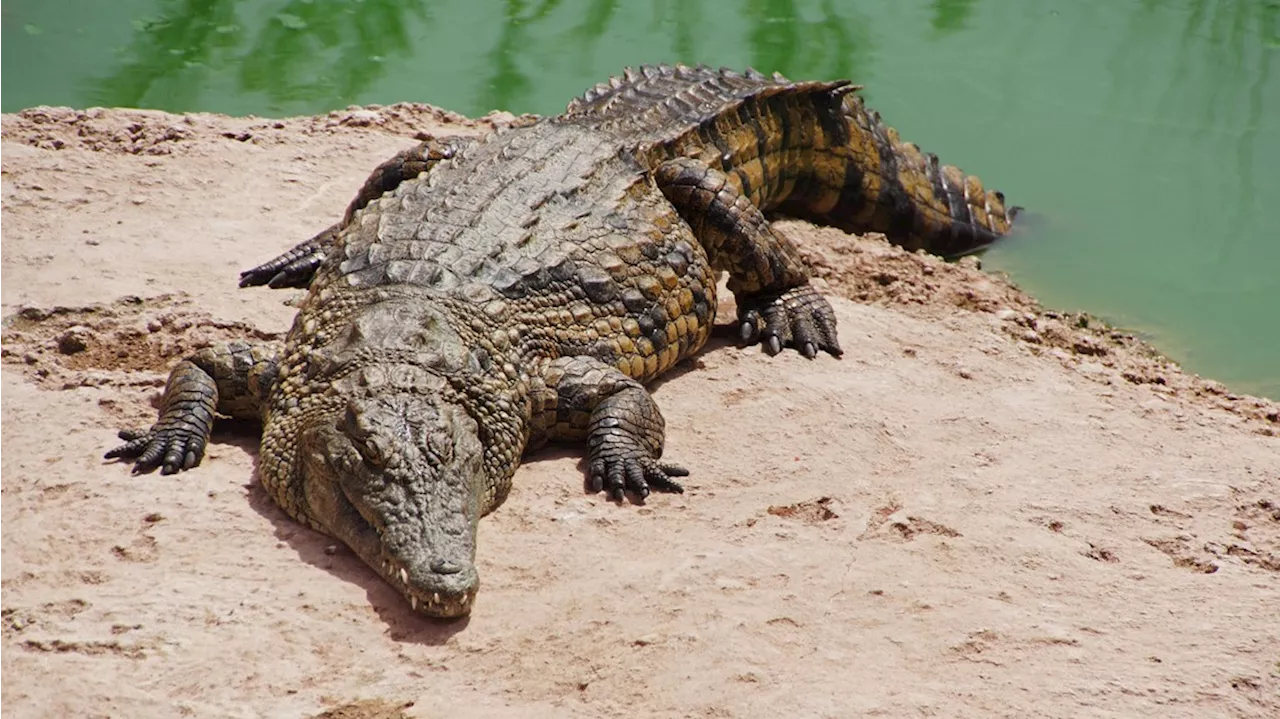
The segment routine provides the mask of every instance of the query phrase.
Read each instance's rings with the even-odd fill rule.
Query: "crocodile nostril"
[[[437,559],[431,563],[431,569],[434,573],[441,574],[456,574],[462,571],[465,566],[461,563],[445,559]]]

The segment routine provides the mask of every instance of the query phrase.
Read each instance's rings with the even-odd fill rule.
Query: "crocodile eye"
[[[348,406],[340,427],[356,447],[365,464],[375,469],[385,469],[395,462],[395,454],[391,439],[380,430],[378,412],[358,405],[353,402]]]
[[[362,439],[358,443],[360,453],[367,465],[374,469],[382,470],[397,468],[401,463],[401,455],[395,449],[393,438],[383,435],[375,434]]]
[[[363,443],[362,452],[366,462],[376,468],[383,468],[387,465],[389,447],[387,441],[381,437],[373,436],[365,439]]]

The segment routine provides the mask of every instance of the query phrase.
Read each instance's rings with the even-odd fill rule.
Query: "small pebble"
[[[379,113],[370,110],[361,109],[350,112],[343,120],[343,124],[359,127],[375,124],[379,119]]]

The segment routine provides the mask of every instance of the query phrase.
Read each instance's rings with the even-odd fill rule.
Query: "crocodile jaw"
[[[455,618],[469,614],[479,586],[478,574],[474,564],[476,528],[479,513],[476,501],[468,501],[467,485],[476,483],[476,479],[450,482],[418,467],[408,476],[387,477],[344,475],[341,481],[343,492],[367,530],[360,528],[362,534],[374,533],[376,540],[353,548],[364,561],[402,594],[415,612],[438,618]],[[389,504],[385,500],[387,489],[406,502]]]
[[[480,583],[474,563],[476,534],[483,481],[482,451],[475,422],[460,408],[430,397],[394,395],[351,400],[345,417],[314,433],[307,481],[312,520],[348,546],[403,595],[413,610],[431,617],[454,618],[468,615]]]
[[[420,566],[411,571],[407,565],[388,555],[377,568],[382,577],[405,597],[414,611],[431,617],[446,619],[463,617],[469,615],[479,586],[477,573],[473,563],[453,565],[458,571],[450,575],[439,576],[439,573],[433,572],[424,578]]]

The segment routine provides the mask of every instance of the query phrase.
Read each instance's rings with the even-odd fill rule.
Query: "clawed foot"
[[[206,446],[206,439],[199,432],[184,426],[162,428],[158,425],[149,430],[121,430],[117,435],[127,443],[107,452],[104,457],[108,459],[117,458],[134,459],[133,473],[138,474],[161,466],[161,473],[167,475],[196,466],[202,460]]]
[[[611,500],[621,501],[626,491],[631,491],[641,499],[647,497],[651,490],[678,493],[683,493],[683,487],[671,478],[689,476],[689,471],[677,465],[659,462],[637,441],[629,435],[620,433],[603,435],[600,441],[592,445],[588,485],[592,492],[606,491]]]
[[[837,339],[835,315],[828,301],[815,288],[806,284],[777,295],[766,295],[739,299],[739,334],[743,345],[760,343],[769,354],[776,355],[786,346],[794,347],[805,357],[814,358],[820,350],[837,357],[843,354]]]
[[[265,285],[272,289],[299,288],[307,288],[324,258],[322,252],[300,258],[282,266],[275,266],[275,261],[241,272],[239,282],[240,288]]]
[[[325,248],[331,246],[341,228],[339,223],[325,230],[314,237],[265,263],[240,273],[239,286],[245,287],[266,285],[272,289],[291,288],[305,288],[309,285],[326,256]]]

